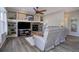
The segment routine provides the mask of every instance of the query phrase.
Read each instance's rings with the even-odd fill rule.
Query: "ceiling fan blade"
[[[45,13],[41,13],[39,14],[43,14]]]
[[[32,9],[36,10],[35,11],[35,13],[40,14],[45,14],[41,12],[45,12],[47,10],[39,10],[38,11],[39,7],[36,7]]]
[[[45,12],[47,10],[41,10],[38,12]]]
[[[39,12],[35,13],[38,14],[43,14],[45,13]]]
[[[35,12],[38,11],[34,8],[33,8]]]

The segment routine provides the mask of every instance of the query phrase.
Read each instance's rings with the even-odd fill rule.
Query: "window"
[[[6,32],[8,31],[6,31],[7,27],[7,23],[6,12],[4,8],[0,7],[0,44],[2,42],[2,38],[1,35]]]
[[[1,33],[3,33],[3,13],[1,11],[1,22],[0,20],[1,24]]]
[[[0,13],[0,21],[1,19],[1,11]]]
[[[7,25],[6,27],[7,23],[6,13],[1,11],[0,14],[0,32],[1,34],[7,31]]]

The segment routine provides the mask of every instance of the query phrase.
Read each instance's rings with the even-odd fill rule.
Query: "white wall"
[[[44,16],[44,22],[48,23],[48,26],[59,26],[64,24],[64,12],[62,11],[58,12],[57,12],[49,14]]]
[[[49,14],[44,16],[44,22],[48,23],[48,26],[59,26],[64,25],[68,30],[69,28],[69,35],[78,36],[79,36],[79,9],[78,11],[66,12],[60,11],[62,12],[57,12]],[[71,32],[71,31],[70,27],[71,29],[70,23],[70,19],[72,18],[76,18],[78,20],[77,23],[77,32]]]

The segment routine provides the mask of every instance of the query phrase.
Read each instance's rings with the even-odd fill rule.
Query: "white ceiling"
[[[41,10],[46,9],[48,11],[44,12],[46,16],[46,14],[48,14],[53,13],[59,11],[64,11],[68,12],[76,10],[79,10],[79,8],[77,7],[40,7],[39,9]],[[35,10],[34,12],[33,7],[7,7],[5,8],[9,11],[16,11],[17,13],[17,11],[26,13],[31,14],[35,14]]]

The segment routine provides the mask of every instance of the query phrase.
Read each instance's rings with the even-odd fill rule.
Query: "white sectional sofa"
[[[41,36],[34,35],[35,46],[41,50],[42,51],[46,51],[50,50],[50,49],[55,47],[56,46],[60,44],[60,43],[65,41],[64,28],[61,28],[57,27],[59,28],[49,27],[48,28],[44,30],[44,36],[43,37]]]

